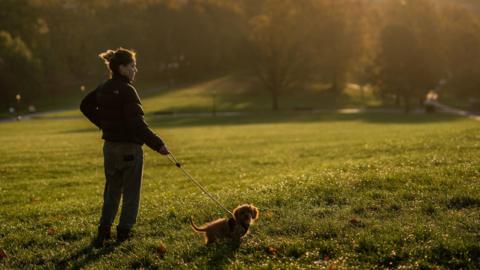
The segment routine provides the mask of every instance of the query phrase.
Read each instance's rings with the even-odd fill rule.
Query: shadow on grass
[[[422,124],[452,122],[464,119],[460,117],[444,114],[427,115],[425,114],[407,114],[385,113],[360,113],[352,114],[326,113],[294,112],[279,112],[275,113],[269,112],[262,112],[260,113],[251,113],[228,116],[214,116],[210,115],[177,117],[151,117],[147,120],[151,126],[155,128],[170,127],[208,126],[242,125],[265,124],[273,124],[292,123],[341,122],[343,121],[385,124]]]
[[[225,269],[226,267],[233,259],[240,246],[240,242],[230,242],[224,241],[226,242],[221,242],[201,247],[191,254],[192,259],[200,257],[206,258],[206,262],[205,269]]]
[[[215,116],[206,114],[190,115],[151,115],[147,116],[147,121],[151,128],[187,127],[217,126],[267,124],[304,123],[353,122],[360,122],[376,124],[419,124],[442,123],[458,121],[464,119],[463,117],[440,113],[436,114],[415,114],[393,113],[383,113],[373,112],[345,114],[330,112],[314,112],[291,111],[287,112],[248,112],[229,115],[219,115]],[[91,128],[85,128],[62,131],[61,133],[82,133],[99,131],[97,128],[92,126]]]
[[[232,74],[218,74],[188,83],[181,84],[170,88],[164,87],[160,87],[139,91],[144,93],[143,98],[153,97],[161,99],[167,99],[169,94],[175,92],[184,97],[188,96],[188,93],[181,93],[189,90],[196,89],[195,94],[198,98],[200,96],[210,101],[198,104],[195,103],[178,105],[174,103],[156,109],[158,113],[165,113],[170,111],[183,112],[210,112],[214,104],[217,109],[229,111],[234,111],[239,109],[244,111],[261,110],[267,110],[272,108],[272,98],[269,92],[267,92],[254,75],[246,73],[236,73]],[[358,95],[353,95],[347,88],[345,92],[329,91],[328,87],[317,84],[312,84],[279,96],[279,106],[284,109],[308,109],[319,108],[333,110],[340,108],[351,107],[364,107],[377,100],[372,94]]]
[[[100,258],[113,252],[120,243],[115,241],[108,244],[104,247],[99,249],[95,248],[92,243],[78,250],[66,258],[63,259],[56,264],[56,269],[82,269],[86,266],[100,259]]]
[[[236,242],[231,242],[233,243],[225,243],[219,244],[209,257],[208,265],[210,269],[223,269],[226,264],[233,258],[236,252],[239,248],[240,247],[240,243]]]

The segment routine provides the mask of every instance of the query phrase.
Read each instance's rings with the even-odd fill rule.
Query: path
[[[381,108],[377,109],[363,108],[343,108],[345,109],[331,110],[325,110],[317,109],[301,111],[292,110],[292,112],[322,113],[330,113],[335,112],[341,114],[379,113],[404,113],[403,109],[391,109]],[[56,116],[51,114],[66,112],[70,110],[60,110],[56,111],[53,111],[23,115],[21,121],[39,119],[45,119],[60,120],[82,118],[82,115],[62,116]],[[437,109],[437,111],[470,118],[477,121],[480,121],[480,115],[475,115],[469,112],[450,107],[435,101],[432,103]],[[150,115],[150,117],[158,118],[189,117],[198,116],[203,117],[212,116],[212,112],[171,112],[173,113],[157,114]],[[253,112],[246,111],[242,112],[216,112],[216,116],[236,116],[253,114]],[[5,122],[15,122],[16,118],[0,118],[0,123]],[[416,109],[410,113],[417,114],[423,114],[426,112],[422,109]]]

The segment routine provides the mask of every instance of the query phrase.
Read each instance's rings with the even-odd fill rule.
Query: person
[[[436,111],[436,107],[438,98],[438,94],[436,91],[432,90],[427,93],[424,103],[426,113],[433,113]]]
[[[108,50],[98,56],[104,60],[110,71],[110,78],[85,96],[80,105],[81,112],[95,125],[102,130],[104,165],[105,176],[106,180],[103,197],[103,205],[98,230],[98,234],[93,243],[97,247],[103,246],[111,237],[111,228],[119,207],[120,200],[123,195],[120,218],[117,228],[117,241],[122,242],[132,237],[132,228],[136,222],[139,208],[141,184],[143,172],[143,152],[142,145],[145,144],[153,150],[163,155],[168,155],[169,151],[162,139],[151,130],[145,121],[141,102],[136,90],[132,85],[137,71],[136,62],[136,53],[132,50],[119,48],[115,50]]]

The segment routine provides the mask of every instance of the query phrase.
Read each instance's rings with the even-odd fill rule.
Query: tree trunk
[[[272,93],[272,109],[273,111],[277,111],[279,108],[278,99],[279,99],[278,95],[278,91],[277,90],[273,90],[271,93]]]
[[[343,80],[339,74],[341,74],[337,71],[334,71],[334,73],[332,79],[332,84],[330,88],[331,91],[338,94],[342,92],[343,90]]]
[[[400,97],[398,93],[396,94],[395,95],[394,104],[396,107],[400,106]]]
[[[407,96],[404,96],[404,111],[406,114],[410,113],[411,109],[410,98],[407,94]]]
[[[330,88],[330,91],[334,93],[337,93],[338,91],[338,85],[336,79],[334,79]]]
[[[2,106],[7,109],[9,108],[9,104],[8,100],[7,95],[0,95],[0,99],[2,100]]]

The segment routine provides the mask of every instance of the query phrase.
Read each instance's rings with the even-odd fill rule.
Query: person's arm
[[[140,99],[136,91],[133,87],[129,86],[125,93],[124,114],[127,125],[130,131],[132,132],[139,138],[149,147],[153,150],[161,153],[162,154],[168,154],[168,151],[164,143],[160,137],[151,130],[146,122],[145,122],[143,109],[141,105]]]
[[[80,105],[80,109],[83,114],[94,124],[100,129],[101,129],[99,116],[97,99],[96,98],[97,92],[99,88],[97,87],[96,89],[87,94],[87,95],[82,101]]]

